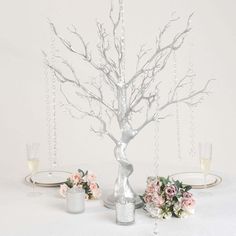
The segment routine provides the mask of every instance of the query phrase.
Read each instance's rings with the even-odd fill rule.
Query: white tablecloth
[[[59,197],[57,189],[38,188],[43,194],[39,197],[32,198],[27,195],[31,188],[23,183],[22,176],[16,176],[14,180],[12,176],[5,175],[1,183],[0,206],[0,236],[91,236],[117,235],[147,236],[152,234],[154,220],[146,216],[142,209],[136,210],[136,221],[134,225],[128,226],[120,226],[115,224],[115,212],[102,206],[102,201],[92,201],[86,202],[86,212],[76,215],[65,212],[65,200]],[[224,174],[222,183],[218,186],[207,190],[205,195],[202,190],[197,190],[193,191],[197,200],[196,212],[194,216],[184,219],[178,219],[174,218],[164,221],[160,221],[159,226],[161,236],[220,236],[236,236],[236,176],[232,177]]]

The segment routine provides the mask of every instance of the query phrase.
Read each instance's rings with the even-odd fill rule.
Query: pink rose
[[[96,183],[91,183],[89,186],[91,190],[92,191],[97,190],[98,187]]]
[[[184,192],[183,194],[183,198],[192,198],[192,194],[188,192]]]
[[[59,191],[61,196],[65,198],[66,196],[66,194],[69,188],[66,184],[62,184],[61,186],[60,184],[60,190]]]
[[[190,210],[194,208],[195,204],[195,200],[192,198],[182,198],[181,203],[182,208],[185,210]]]
[[[90,171],[87,176],[87,180],[90,182],[95,182],[96,181],[96,177],[95,174],[91,173]]]
[[[160,195],[156,194],[155,194],[152,199],[152,200],[155,204],[156,206],[160,208],[165,202],[165,201]]]
[[[166,195],[168,199],[171,199],[176,195],[177,191],[175,186],[173,185],[172,185],[165,187],[165,189],[164,190]]]
[[[151,177],[150,175],[147,179],[147,183],[148,185],[152,184],[156,182],[156,177]]]
[[[147,204],[148,203],[152,202],[152,195],[148,194],[147,194],[144,196],[144,200]]]
[[[82,181],[82,177],[80,173],[74,173],[76,174],[72,174],[70,177],[71,182],[76,185]]]
[[[154,193],[156,190],[157,189],[153,186],[147,186],[146,191],[148,193]]]
[[[161,183],[159,179],[160,178],[154,177],[148,177],[147,180],[147,186],[155,186],[156,188],[156,186],[160,187]]]

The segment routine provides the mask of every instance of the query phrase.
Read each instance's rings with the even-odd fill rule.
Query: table
[[[115,224],[115,211],[105,208],[99,200],[86,202],[86,211],[82,214],[70,214],[65,211],[65,200],[60,197],[58,193],[58,189],[40,188],[39,190],[44,194],[35,198],[31,198],[26,194],[31,191],[29,187],[23,183],[23,176],[15,176],[5,175],[4,180],[1,184],[0,205],[0,235],[3,236],[97,236],[111,235],[124,236],[147,236],[152,234],[154,220],[146,216],[142,209],[136,210],[136,224],[129,226],[121,226]],[[185,219],[179,219],[173,218],[159,223],[160,235],[167,236],[215,236],[219,235],[236,236],[236,176],[222,175],[223,181],[219,186],[209,189],[204,194],[203,190],[194,190],[193,192],[197,201],[196,211],[195,215]]]

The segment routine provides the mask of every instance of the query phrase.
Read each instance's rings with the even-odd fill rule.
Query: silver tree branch
[[[149,70],[152,70],[158,67],[160,67],[159,71],[160,70],[164,69],[165,66],[168,59],[172,52],[177,50],[183,45],[185,37],[190,30],[191,30],[190,25],[191,19],[193,14],[191,14],[188,19],[187,22],[185,29],[181,32],[176,34],[171,42],[165,46],[161,47],[161,42],[162,38],[166,31],[170,26],[172,22],[173,22],[179,19],[178,18],[174,19],[167,23],[163,29],[159,34],[158,39],[159,37],[158,44],[158,45],[155,51],[136,73],[133,76],[127,83],[127,87],[128,86],[132,83],[141,75],[145,73]],[[159,62],[163,61],[161,66],[159,63],[155,63],[151,68],[149,67],[152,62],[156,60]]]
[[[98,88],[99,94],[99,95],[94,94],[94,93],[80,83],[78,78],[73,68],[68,62],[64,60],[63,63],[64,64],[70,69],[75,79],[76,80],[72,80],[66,77],[65,76],[59,69],[50,64],[47,64],[49,68],[53,71],[56,77],[60,82],[65,83],[70,83],[75,85],[79,88],[85,93],[79,95],[85,98],[94,100],[101,104],[107,108],[115,115],[116,115],[116,111],[113,107],[106,103],[104,99],[100,88]]]
[[[117,83],[113,77],[112,78],[111,72],[108,68],[104,66],[100,66],[96,64],[92,58],[92,57],[88,50],[88,43],[85,43],[84,39],[83,38],[78,32],[75,26],[74,25],[72,30],[68,28],[69,31],[77,37],[82,44],[83,48],[83,52],[80,52],[73,48],[72,44],[70,42],[59,35],[54,24],[50,22],[51,28],[53,32],[55,35],[66,48],[71,52],[75,54],[80,56],[83,60],[90,64],[94,69],[101,72],[105,75],[112,87],[116,87],[117,85]]]
[[[109,16],[110,20],[112,24],[112,30],[113,44],[115,49],[117,53],[118,69],[119,74],[121,74],[121,65],[122,57],[121,42],[120,38],[118,38],[117,34],[117,30],[120,24],[121,16],[121,9],[119,9],[119,11],[117,19],[115,21],[113,14],[114,8],[112,3],[111,6]]]
[[[107,135],[116,145],[118,141],[117,140],[107,129],[107,126],[105,121],[98,115],[96,115],[94,111],[90,111],[90,112],[79,109],[78,106],[74,105],[68,98],[64,91],[63,92],[62,86],[60,86],[60,90],[66,100],[67,104],[71,106],[71,107],[77,111],[85,117],[87,116],[95,119],[100,122],[101,126],[102,126],[102,130],[98,131],[92,128],[91,129],[93,132],[98,133],[101,135]],[[74,115],[73,117],[75,117]]]
[[[182,102],[186,102],[187,101],[192,99],[190,98],[194,98],[200,95],[204,96],[202,95],[207,95],[210,93],[207,90],[209,86],[209,84],[215,79],[210,79],[212,80],[208,80],[207,82],[200,90],[191,92],[190,94],[181,98],[176,99],[172,99],[166,103],[162,106],[160,107],[160,111],[161,111],[173,104]]]

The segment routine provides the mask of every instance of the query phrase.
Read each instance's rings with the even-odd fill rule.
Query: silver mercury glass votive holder
[[[122,197],[117,199],[115,204],[116,214],[116,223],[120,225],[129,225],[134,223],[135,221],[135,203],[134,199],[126,198],[125,198]]]
[[[84,189],[78,187],[74,187],[70,189],[67,192],[66,196],[66,200],[67,212],[72,213],[80,213],[84,212],[85,206],[85,193]]]

